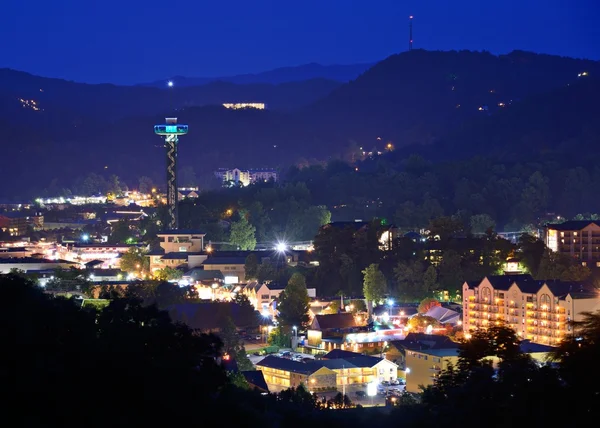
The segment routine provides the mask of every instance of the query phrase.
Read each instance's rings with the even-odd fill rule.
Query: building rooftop
[[[0,264],[60,264],[67,264],[78,265],[79,263],[58,259],[56,260],[43,259],[30,257],[11,257],[9,258],[0,258]]]
[[[323,366],[316,366],[312,363],[308,364],[303,362],[294,361],[290,359],[282,358],[270,355],[269,355],[262,359],[255,365],[274,369],[287,371],[295,373],[299,373],[309,375],[317,371],[317,370]]]
[[[169,235],[167,236],[180,235],[200,235],[204,236],[205,232],[199,230],[189,229],[178,229],[176,230],[166,230],[157,234],[157,236],[164,236]]]
[[[187,260],[189,256],[194,255],[201,255],[205,253],[197,252],[171,252],[166,254],[161,257],[162,260]]]
[[[352,313],[337,313],[339,314],[316,315],[310,328],[315,327],[315,329],[323,330],[336,329],[344,329],[349,328],[356,327],[356,322]]]
[[[593,293],[595,290],[589,285],[583,283],[554,280],[535,280],[530,274],[520,274],[516,275],[494,275],[486,277],[493,287],[497,290],[507,291],[515,282],[523,294],[536,294],[545,283],[552,293],[558,297],[563,297],[570,293]],[[467,282],[469,288],[474,288],[479,286],[482,282]]]
[[[572,220],[561,223],[549,224],[545,225],[549,229],[560,231],[579,231],[583,229],[591,224],[600,225],[600,222],[589,220]]]
[[[556,350],[556,348],[551,346],[535,343],[533,343],[528,340],[522,340],[519,345],[521,352],[526,353],[533,353],[552,352]]]
[[[244,377],[250,386],[263,392],[269,392],[267,383],[264,378],[263,372],[259,370],[252,370],[250,371],[243,371],[241,372]]]
[[[422,333],[408,333],[404,340],[392,341],[389,343],[399,350],[406,349],[416,351],[421,351],[439,349],[458,349],[460,345],[446,336],[440,335],[433,335]]]
[[[245,257],[225,257],[211,256],[206,259],[202,264],[209,265],[220,265],[241,264],[245,264]]]

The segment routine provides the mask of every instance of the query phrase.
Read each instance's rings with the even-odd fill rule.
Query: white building
[[[258,182],[266,182],[270,180],[277,181],[278,177],[277,171],[274,169],[263,168],[265,169],[245,169],[235,168],[231,169],[223,168],[215,172],[216,177],[223,181],[224,185],[228,185],[232,183],[236,185],[240,184],[247,187],[250,184]]]

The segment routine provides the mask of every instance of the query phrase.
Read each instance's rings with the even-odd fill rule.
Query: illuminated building
[[[302,384],[312,391],[327,389],[341,389],[345,385],[363,385],[375,381],[388,381],[397,379],[397,365],[385,359],[351,352],[345,352],[338,358],[328,354],[321,359],[308,362],[300,362],[273,356],[268,356],[256,364],[257,369],[262,371],[270,390],[285,389],[292,387],[297,387]]]
[[[7,233],[11,236],[21,236],[25,234],[30,226],[35,230],[44,228],[44,215],[37,213],[31,214],[27,214],[17,211],[12,212],[0,213],[0,230]]]
[[[231,169],[223,168],[215,171],[215,176],[221,180],[222,180],[224,186],[234,186],[238,185],[247,186],[250,184],[258,182],[277,181],[278,177],[277,171],[273,169],[243,169],[235,168]]]
[[[177,179],[177,153],[179,136],[188,134],[188,125],[177,124],[177,118],[166,118],[166,125],[155,125],[154,130],[155,134],[165,137],[165,146],[167,150],[167,195],[168,217],[167,227],[171,229],[178,229],[178,219],[177,208],[178,202]]]
[[[448,369],[450,365],[457,367],[459,356],[459,344],[434,336],[430,342],[425,337],[418,340],[409,340],[408,335],[406,340],[394,343],[397,347],[401,348],[404,355],[404,371],[406,378],[406,391],[413,393],[422,393],[421,387],[426,387],[433,384],[443,371]],[[540,364],[545,364],[550,353],[554,351],[553,347],[534,343],[524,340],[519,343],[521,352],[528,355]],[[491,361],[493,367],[497,368],[500,360],[495,356],[489,356],[484,359]]]
[[[223,103],[223,107],[230,109],[236,110],[239,109],[253,109],[264,110],[266,107],[265,103]]]
[[[590,221],[568,221],[560,224],[548,224],[545,228],[545,244],[552,251],[575,258],[584,266],[593,266],[600,267],[600,222]]]
[[[593,312],[600,309],[600,294],[596,291],[576,282],[546,281],[535,280],[529,275],[503,275],[501,276],[488,276],[478,283],[465,282],[463,286],[463,330],[467,332],[502,324],[509,326],[522,338],[541,344],[556,345],[567,335],[571,333],[570,321],[580,321],[582,312]]]

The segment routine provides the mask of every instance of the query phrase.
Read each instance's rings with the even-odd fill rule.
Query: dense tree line
[[[413,239],[401,236],[394,240],[390,249],[380,249],[379,237],[388,228],[376,221],[358,230],[351,225],[321,228],[314,241],[315,253],[320,266],[308,274],[307,282],[319,284],[320,295],[333,296],[340,291],[347,295],[362,295],[367,293],[377,301],[388,295],[402,301],[418,302],[426,297],[436,296],[446,291],[451,299],[460,298],[460,290],[464,281],[477,281],[488,275],[501,274],[508,259],[517,259],[524,271],[541,280],[558,279],[568,281],[581,281],[590,279],[593,273],[589,268],[582,266],[570,257],[552,252],[537,238],[524,233],[516,244],[501,238],[491,228],[482,237],[471,234],[468,228],[469,221],[454,217],[442,217],[432,220],[427,227],[432,233],[422,239]],[[380,286],[382,277],[386,286]]]
[[[315,203],[330,206],[334,220],[370,219],[374,217],[384,218],[400,227],[411,229],[426,227],[432,218],[458,214],[468,217],[479,214],[488,214],[497,226],[497,230],[517,231],[528,225],[536,225],[545,220],[547,213],[556,213],[569,219],[580,213],[600,212],[600,203],[593,198],[593,189],[600,184],[600,169],[595,164],[571,167],[556,161],[511,163],[478,157],[465,160],[431,162],[416,154],[405,158],[394,152],[380,156],[375,156],[352,165],[341,161],[333,161],[326,165],[314,165],[301,168],[291,168],[285,176],[291,183],[305,183],[313,196]],[[585,159],[578,165],[586,165]]]

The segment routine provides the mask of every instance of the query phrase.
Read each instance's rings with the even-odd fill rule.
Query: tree
[[[257,277],[258,282],[262,283],[269,280],[274,280],[277,275],[277,272],[274,267],[271,263],[262,263],[258,266]]]
[[[205,406],[203,412],[215,405],[215,391],[221,390],[227,383],[227,378],[217,362],[222,347],[217,336],[196,333],[182,324],[173,324],[167,314],[152,306],[144,308],[139,301],[127,299],[115,299],[100,312],[93,308],[81,308],[81,303],[71,299],[53,297],[22,278],[7,276],[0,278],[0,285],[4,297],[11,302],[0,314],[0,321],[7,334],[3,335],[3,344],[11,351],[0,354],[0,364],[4,367],[0,389],[4,398],[4,415],[14,421],[24,417],[20,409],[31,400],[35,400],[39,411],[32,425],[47,426],[72,426],[72,420],[85,420],[90,398],[98,388],[98,384],[82,378],[82,374],[94,366],[94,375],[113,388],[111,395],[117,401],[103,412],[99,412],[88,425],[93,427],[108,426],[116,419],[132,421],[146,426],[167,425],[169,420],[184,423],[185,417],[176,415],[178,406]],[[136,400],[131,397],[142,397],[150,384],[141,380],[152,372],[151,386],[163,391],[178,391],[177,398],[162,394],[160,399]],[[43,344],[45,352],[32,352],[31,347],[22,345],[24,337],[32,344]],[[72,409],[65,415],[52,411],[64,405],[67,396]],[[166,417],[153,411],[158,404],[170,414]]]
[[[223,343],[223,350],[224,354],[228,355],[236,361],[239,370],[244,371],[253,369],[254,367],[248,358],[244,345],[241,340],[235,324],[231,317],[226,317],[223,322],[220,329],[219,336]]]
[[[252,253],[246,257],[245,262],[245,279],[248,280],[256,279],[258,276],[258,271],[259,267],[258,258],[256,254]]]
[[[152,179],[146,176],[143,176],[139,178],[139,182],[138,189],[140,193],[147,194],[151,194],[152,192],[153,187],[154,187]]]
[[[436,268],[431,264],[426,270],[423,276],[423,284],[428,293],[430,293],[437,290],[437,277],[438,277]]]
[[[537,277],[539,267],[546,248],[543,241],[532,235],[527,234],[523,234],[519,237],[518,244],[519,251],[521,258],[521,263],[529,274],[530,274],[534,277]]]
[[[408,325],[411,329],[416,330],[423,330],[430,326],[435,327],[440,324],[435,318],[420,314],[418,314],[411,317],[408,321]]]
[[[493,230],[496,225],[495,221],[487,214],[480,214],[471,216],[469,221],[471,233],[475,235],[482,235],[487,233]]]
[[[423,263],[417,260],[412,260],[407,262],[400,261],[394,269],[394,276],[396,280],[398,288],[397,291],[399,296],[402,301],[415,301],[423,298],[428,294],[428,290],[424,282],[424,270]]]
[[[441,305],[439,301],[437,299],[433,298],[424,298],[420,303],[418,307],[418,313],[423,314],[427,313],[429,310],[435,307],[440,307]]]
[[[450,291],[460,288],[464,282],[464,275],[461,264],[462,258],[458,252],[454,250],[448,250],[444,252],[442,260],[439,267],[439,281],[442,289]]]
[[[126,243],[130,243],[133,234],[131,228],[130,222],[126,219],[121,219],[112,226],[111,233],[108,240],[112,243],[119,243],[123,244]]]
[[[457,218],[453,217],[437,217],[439,218],[432,219],[429,225],[430,235],[433,237],[439,236],[440,240],[445,240],[455,235],[464,231],[464,226],[461,220]]]
[[[149,271],[149,257],[146,256],[146,251],[137,247],[131,247],[128,251],[122,254],[120,261],[120,269],[128,273],[144,273]]]
[[[296,272],[291,277],[287,285],[278,298],[278,308],[279,314],[277,318],[279,322],[282,326],[289,327],[296,326],[300,329],[307,326],[309,319],[309,307],[310,299],[308,295],[305,279],[302,274]]]
[[[245,251],[248,250],[254,250],[256,244],[255,231],[256,231],[255,227],[250,224],[244,215],[242,215],[240,220],[231,224],[230,236],[229,240],[231,245],[238,249]]]
[[[278,326],[272,330],[268,338],[268,343],[271,345],[281,347],[291,347],[291,335],[289,331],[284,331],[282,327]]]
[[[362,271],[363,275],[363,292],[368,304],[368,308],[369,316],[371,316],[373,303],[384,299],[386,290],[386,280],[384,275],[379,268],[379,265],[374,263],[370,265]]]
[[[168,281],[180,279],[183,275],[183,272],[181,270],[167,266],[163,268],[158,270],[154,274],[155,279],[159,281]]]

